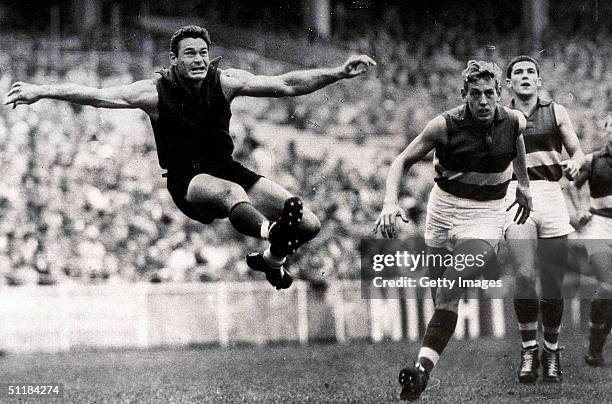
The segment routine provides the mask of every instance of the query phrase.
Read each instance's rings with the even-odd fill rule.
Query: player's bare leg
[[[538,243],[538,252],[542,292],[540,300],[540,309],[544,334],[544,347],[542,352],[541,361],[543,369],[543,380],[547,382],[560,382],[562,378],[559,343],[559,336],[562,320],[564,305],[562,293],[563,280],[568,263],[568,243],[567,236],[561,236],[552,238],[540,239]]]
[[[292,199],[290,194],[278,186],[266,186],[278,192],[273,194],[275,198],[271,198],[272,192],[266,194],[258,190],[262,183],[272,183],[268,180],[261,179],[251,188],[257,188],[252,193],[258,207],[254,206],[248,193],[238,184],[206,174],[199,174],[192,179],[187,190],[186,200],[202,217],[223,218],[228,217],[235,229],[243,234],[277,242],[276,257],[271,255],[271,259],[262,261],[255,269],[265,272],[270,283],[278,289],[290,287],[292,280],[291,274],[285,271],[282,265],[285,256],[292,251],[286,245],[289,236],[295,237],[300,228],[300,224],[305,220],[309,220],[308,225],[313,226],[312,213],[308,211],[303,221],[301,201],[297,198]],[[313,233],[302,232],[304,241]],[[270,221],[268,217],[273,220],[282,219],[279,221]],[[292,216],[296,220],[291,222]],[[279,193],[278,188],[283,191]],[[313,231],[312,227],[307,229]],[[260,259],[264,258],[262,253]]]
[[[520,383],[533,383],[537,380],[539,365],[539,350],[537,342],[537,326],[540,303],[535,287],[536,279],[535,261],[538,243],[536,226],[528,222],[522,225],[511,224],[506,231],[507,245],[510,257],[515,273],[514,306],[521,338],[521,360],[518,372],[518,378]]]
[[[481,267],[476,266],[464,268],[460,271],[450,267],[445,269],[443,277],[450,281],[455,281],[454,287],[441,287],[435,292],[435,311],[427,327],[419,353],[418,358],[413,367],[402,369],[399,376],[399,381],[402,386],[402,390],[400,394],[400,399],[411,401],[418,399],[426,387],[430,374],[435,366],[453,334],[457,325],[459,301],[465,292],[465,288],[457,286],[459,277],[465,280],[471,280],[480,277],[492,260],[496,260],[496,256],[490,243],[483,240],[463,240],[454,247],[453,255],[469,255],[476,256],[482,254],[484,257],[485,265]]]
[[[588,351],[585,356],[585,360],[588,365],[596,367],[603,366],[605,363],[603,355],[603,350],[606,340],[612,329],[612,270],[612,255],[602,251],[602,253],[596,253],[590,256],[591,265],[599,282],[599,286],[595,298],[591,303],[590,312],[590,330]]]
[[[317,218],[308,208],[304,207],[301,199],[292,195],[281,186],[265,178],[261,178],[248,190],[248,194],[255,207],[265,215],[272,223],[269,228],[270,247],[264,252],[248,254],[247,263],[252,269],[265,272],[269,281],[279,289],[290,287],[292,280],[291,274],[283,266],[286,256],[295,252],[301,245],[315,237],[320,229],[320,224]],[[281,272],[281,280],[276,279],[276,272],[268,270],[271,267],[277,269]]]

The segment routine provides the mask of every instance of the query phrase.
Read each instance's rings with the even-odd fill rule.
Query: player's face
[[[465,97],[470,112],[475,121],[484,125],[492,122],[494,117],[497,102],[499,101],[499,96],[495,84],[496,84],[494,79],[482,78],[474,82],[468,84],[468,88]]]
[[[176,67],[176,71],[179,77],[190,80],[202,80],[206,77],[210,61],[207,43],[201,38],[183,38],[178,44],[178,55],[171,54],[170,59],[172,65]]]
[[[529,97],[537,94],[538,88],[541,87],[541,79],[538,75],[536,66],[533,62],[527,61],[520,61],[513,65],[510,77],[507,81],[507,85],[518,97]]]
[[[607,136],[608,142],[611,146],[612,144],[612,116],[608,116],[604,124],[604,129]]]

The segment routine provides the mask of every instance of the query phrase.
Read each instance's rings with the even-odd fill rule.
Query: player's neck
[[[179,83],[180,86],[190,95],[195,97],[199,94],[203,84],[203,80],[189,80],[183,79],[179,77],[178,79]]]
[[[535,109],[537,105],[538,101],[538,95],[533,95],[526,98],[522,98],[515,96],[513,99],[514,103],[514,107],[520,111],[526,116],[530,116]]]
[[[195,97],[199,94],[205,79],[199,80],[191,80],[181,77],[174,69],[174,79],[177,84],[182,88],[190,95]]]

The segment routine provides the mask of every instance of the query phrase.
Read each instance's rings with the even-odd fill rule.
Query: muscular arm
[[[101,108],[122,108],[141,109],[150,115],[156,115],[158,97],[154,80],[143,80],[127,85],[104,88],[98,88],[74,84],[62,84],[40,85],[18,82],[13,84],[4,101],[4,105],[32,104],[41,99],[53,99]]]
[[[583,165],[585,157],[580,145],[578,138],[566,109],[562,105],[554,104],[556,118],[561,137],[562,142],[571,159],[564,163],[564,170],[570,179],[576,176],[581,166]]]
[[[517,224],[524,224],[528,218],[533,208],[531,195],[529,190],[530,185],[526,163],[526,151],[523,136],[522,134],[526,127],[526,120],[522,113],[515,111],[519,121],[519,135],[516,140],[517,155],[513,161],[513,170],[518,182],[516,190],[516,199],[507,210],[509,210],[516,204],[518,204],[518,208],[515,215],[514,220]]]
[[[585,157],[584,161],[580,169],[580,172],[573,182],[576,188],[580,189],[590,177],[593,158],[593,154],[589,152]]]
[[[583,185],[588,181],[590,177],[593,158],[593,154],[591,152],[585,156],[584,162],[580,170],[573,183],[575,187],[570,187],[568,194],[576,213],[571,217],[570,224],[578,229],[584,225],[590,220],[591,214],[588,209],[590,203],[589,192],[582,189]]]
[[[368,67],[376,64],[372,59],[364,55],[350,57],[344,65],[339,67],[315,69],[291,72],[276,76],[267,76],[257,75],[238,69],[229,69],[222,72],[221,81],[224,93],[227,99],[231,101],[235,96],[272,97],[297,96],[311,93],[342,79],[355,77],[366,72]]]
[[[443,116],[438,116],[427,124],[422,133],[417,136],[394,160],[391,165],[386,180],[386,185],[385,204],[394,204],[398,202],[399,189],[401,178],[404,172],[410,169],[411,166],[422,159],[432,150],[438,145],[446,143],[446,123]]]
[[[519,120],[519,131],[520,135],[517,137],[516,142],[517,155],[513,161],[513,169],[519,185],[525,187],[529,187],[529,181],[526,162],[526,150],[523,135],[523,133],[526,127],[526,120],[523,114],[517,111],[514,111],[517,116]]]
[[[383,237],[394,237],[396,233],[395,223],[397,215],[401,215],[405,219],[401,210],[397,205],[401,178],[404,172],[410,169],[410,167],[423,158],[438,145],[446,144],[446,122],[443,116],[438,116],[428,123],[423,132],[416,137],[393,161],[388,172],[386,182],[386,192],[382,211],[376,223],[374,233],[380,225]]]

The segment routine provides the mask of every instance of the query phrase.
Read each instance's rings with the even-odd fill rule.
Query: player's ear
[[[538,88],[542,87],[542,82],[541,77],[538,77],[536,81],[536,84]]]
[[[176,66],[177,62],[177,58],[175,54],[172,52],[170,52],[169,55],[169,59],[170,63],[172,66]]]
[[[466,96],[467,96],[467,92],[465,88],[461,88],[461,95],[464,100],[465,100]]]
[[[507,78],[505,79],[506,83],[506,87],[509,89],[511,89],[512,88],[511,79]]]

